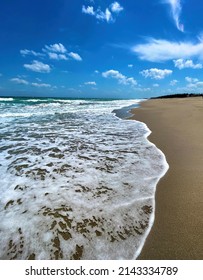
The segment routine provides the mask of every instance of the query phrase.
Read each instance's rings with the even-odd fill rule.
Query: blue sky
[[[202,0],[121,0],[117,1],[109,0],[77,0],[73,1],[63,0],[37,0],[33,1],[21,0],[9,0],[0,2],[0,16],[1,20],[0,31],[0,96],[7,95],[73,97],[84,98],[88,97],[99,98],[141,98],[176,93],[190,92],[199,93],[203,92],[203,23],[202,19],[203,5]]]

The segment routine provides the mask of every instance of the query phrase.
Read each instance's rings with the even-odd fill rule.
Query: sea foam
[[[0,123],[1,121],[0,134],[1,143],[0,150],[0,174],[1,178],[0,197],[1,210],[0,215],[0,259],[132,259],[138,256],[153,222],[154,216],[154,197],[157,182],[167,169],[167,165],[164,155],[151,143],[146,139],[150,132],[144,123],[127,120],[121,120],[111,113],[115,109],[139,104],[137,100],[114,101],[60,100],[45,102],[36,102],[25,100],[21,102],[14,102],[1,106]]]

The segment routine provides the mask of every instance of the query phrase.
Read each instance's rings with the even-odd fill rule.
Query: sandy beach
[[[203,100],[200,96],[190,98],[154,99],[142,103],[140,108],[133,110],[133,119],[146,123],[149,128],[152,132],[148,139],[153,143],[165,154],[169,167],[167,174],[161,179],[157,186],[156,195],[156,201],[155,220],[154,224],[141,253],[138,259],[194,259],[203,259],[203,128]]]

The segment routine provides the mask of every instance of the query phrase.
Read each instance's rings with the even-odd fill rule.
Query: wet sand
[[[149,128],[152,132],[148,139],[153,143],[165,154],[169,167],[167,174],[161,179],[157,186],[156,195],[155,221],[141,253],[138,259],[174,259],[182,260],[187,259],[203,259],[203,99],[200,97],[192,97],[190,98],[156,99],[147,101],[142,103],[141,107],[132,111],[134,115],[132,118],[146,123]]]

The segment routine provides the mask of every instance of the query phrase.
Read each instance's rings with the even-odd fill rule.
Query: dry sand
[[[132,110],[134,114],[133,119],[141,121],[147,124],[152,133],[149,138],[165,155],[169,165],[169,169],[166,175],[162,178],[158,184],[156,192],[156,201],[155,220],[154,224],[141,253],[138,259],[203,259],[203,99],[200,97],[192,98],[156,99],[143,102],[140,108]]]

